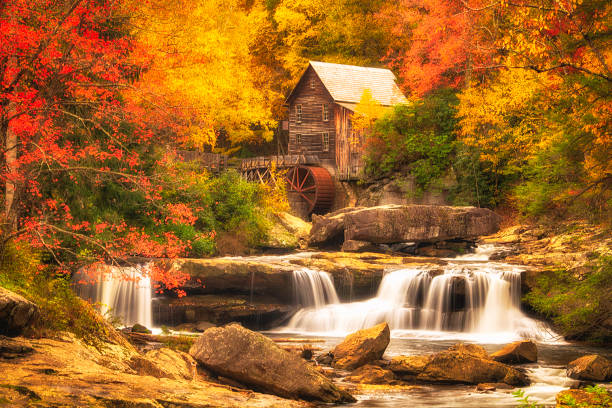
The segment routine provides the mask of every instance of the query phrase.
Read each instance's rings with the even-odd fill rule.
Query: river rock
[[[353,240],[382,244],[404,242],[436,242],[450,240],[467,240],[494,233],[498,231],[501,217],[487,209],[472,207],[459,207],[424,205],[387,205],[375,207],[344,209],[326,216],[313,217],[313,225],[310,237],[310,244],[315,245],[331,244],[341,239],[344,232],[344,241]]]
[[[374,361],[381,359],[390,341],[390,330],[387,323],[382,323],[370,328],[360,330],[348,336],[339,344],[333,349],[332,353],[334,357],[333,367],[337,368],[350,370]]]
[[[607,381],[612,380],[612,362],[604,357],[597,355],[587,355],[572,361],[568,364],[567,373],[568,377],[579,380],[594,381]]]
[[[346,377],[346,380],[354,383],[367,384],[392,384],[396,382],[395,375],[391,370],[382,368],[378,366],[369,364],[360,367],[353,371],[350,376]]]
[[[479,383],[476,388],[477,391],[482,392],[487,392],[494,391],[498,389],[510,389],[514,388],[510,385],[503,383]]]
[[[0,334],[11,336],[16,336],[21,334],[35,323],[40,314],[38,306],[19,295],[15,293],[0,287]]]
[[[612,396],[609,391],[602,391],[601,393],[589,392],[583,389],[570,389],[568,390],[564,390],[557,394],[556,397],[557,407],[567,407],[604,408],[609,408],[612,404]]]
[[[459,345],[442,352],[434,354],[421,372],[417,375],[416,379],[429,382],[458,383],[474,384],[485,383],[502,382],[510,385],[519,386],[526,385],[530,382],[524,373],[514,368],[490,359],[482,347],[473,345]]]
[[[335,403],[356,401],[351,395],[335,386],[331,381],[298,356],[283,350],[271,340],[259,333],[253,332],[238,325],[234,324],[228,326],[208,329],[199,337],[190,350],[190,354],[200,363],[214,373],[230,378],[243,384],[252,386],[283,397]]]
[[[507,345],[492,354],[491,357],[496,361],[508,364],[520,364],[537,362],[538,353],[536,344],[530,340],[523,341],[517,341]]]
[[[389,364],[388,368],[393,372],[400,375],[417,375],[423,371],[432,358],[431,356],[398,356],[393,358]]]
[[[131,329],[132,332],[137,333],[151,334],[153,332],[143,325],[136,323],[138,324],[133,325]]]

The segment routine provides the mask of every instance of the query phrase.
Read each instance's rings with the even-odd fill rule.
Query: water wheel
[[[324,213],[330,209],[334,200],[335,190],[332,177],[328,171],[322,167],[298,166],[290,169],[287,174],[288,192],[297,196],[308,214],[315,213]]]

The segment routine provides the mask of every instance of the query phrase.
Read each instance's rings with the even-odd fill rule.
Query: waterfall
[[[483,333],[495,334],[504,333],[520,334],[525,337],[538,337],[538,324],[520,311],[520,295],[521,269],[513,266],[493,263],[468,265],[450,263],[443,272],[432,273],[426,269],[416,268],[398,270],[387,273],[382,279],[376,297],[362,302],[340,303],[323,297],[320,290],[311,290],[310,301],[304,302],[304,293],[299,298],[301,303],[307,305],[292,317],[284,331],[326,333],[348,333],[386,321],[392,330],[410,330],[444,332]],[[300,281],[314,279],[311,275],[299,277]],[[305,288],[307,283],[301,283]]]
[[[293,271],[293,285],[295,297],[297,304],[303,307],[310,307],[319,308],[331,303],[340,303],[331,277],[329,273],[305,268]]]
[[[110,314],[120,320],[123,325],[130,326],[138,323],[150,328],[152,327],[152,291],[148,264],[131,267],[118,267],[105,265],[97,268],[93,272],[78,271],[73,278],[77,295],[89,301],[100,305],[100,312],[104,315]]]

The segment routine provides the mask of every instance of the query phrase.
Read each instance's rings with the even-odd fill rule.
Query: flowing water
[[[594,353],[611,356],[610,350],[585,347],[566,343],[543,323],[524,314],[520,307],[522,267],[487,260],[496,247],[484,246],[471,254],[449,260],[442,273],[422,268],[409,268],[390,271],[385,274],[374,297],[365,301],[340,303],[325,273],[307,270],[297,274],[294,280],[296,300],[303,306],[286,325],[268,334],[273,337],[291,335],[298,337],[323,339],[323,343],[316,343],[323,351],[330,350],[343,339],[346,334],[386,321],[392,330],[392,338],[385,354],[386,359],[398,355],[422,355],[441,351],[460,341],[480,344],[490,353],[500,349],[502,344],[521,339],[533,339],[538,345],[539,363],[523,365],[533,384],[524,388],[531,401],[554,407],[556,393],[577,383],[565,376],[565,367],[569,361],[584,355]],[[356,390],[355,395],[359,401],[353,406],[362,408],[379,407],[496,407],[500,406],[515,407],[520,405],[508,389],[482,393],[476,391],[475,386],[461,385],[419,385],[408,387]]]
[[[388,272],[382,279],[376,296],[366,301],[346,303],[339,302],[330,277],[327,273],[308,270],[298,271],[294,280],[296,298],[302,307],[281,331],[314,335],[341,336],[383,322],[388,322],[394,337],[430,337],[453,332],[458,338],[475,339],[502,342],[525,338],[553,340],[554,336],[543,324],[524,315],[520,308],[520,289],[522,268],[501,263],[479,261],[482,253],[478,252],[471,258],[467,256],[450,262],[441,273],[422,268],[408,268]]]
[[[293,271],[293,281],[294,297],[296,304],[305,307],[312,307],[316,309],[328,304],[338,304],[339,300],[334,285],[331,275],[327,272],[317,271],[307,268],[304,268]]]
[[[610,350],[589,348],[565,343],[543,323],[526,316],[520,308],[521,267],[487,260],[496,247],[484,246],[476,249],[476,253],[452,259],[440,270],[434,271],[423,268],[407,268],[388,271],[384,276],[374,297],[365,301],[341,303],[335,289],[332,276],[326,272],[305,268],[296,269],[293,274],[294,301],[300,308],[285,326],[267,334],[273,337],[291,335],[307,339],[324,338],[323,343],[316,344],[329,351],[349,333],[386,321],[392,329],[392,338],[385,354],[386,359],[398,355],[421,355],[441,351],[460,341],[481,344],[489,353],[498,350],[501,344],[524,338],[534,339],[538,343],[539,359],[537,364],[523,365],[533,384],[524,390],[532,401],[554,407],[555,394],[575,383],[564,375],[566,363],[580,356],[595,353],[610,357]],[[80,271],[75,277],[77,291],[83,297],[100,304],[103,313],[109,313],[121,319],[125,325],[141,324],[152,327],[151,300],[152,292],[147,265],[135,267],[108,267],[93,274]],[[352,406],[363,408],[386,407],[479,407],[518,406],[509,389],[479,394],[472,385],[418,385],[409,387],[356,390],[358,402]],[[285,256],[257,257],[261,261],[286,264],[289,258],[307,257],[309,252]],[[250,276],[250,289],[252,298],[253,276]]]
[[[359,402],[348,406],[358,408],[404,408],[440,407],[469,408],[518,407],[519,403],[512,395],[512,390],[499,390],[485,393],[477,392],[475,385],[445,385],[417,384],[416,386],[383,388],[379,386],[351,391]],[[555,407],[555,394],[578,383],[564,375],[567,363],[581,356],[596,353],[611,358],[612,354],[611,350],[559,342],[536,341],[538,349],[538,363],[518,366],[525,369],[532,382],[530,386],[522,388],[530,401],[550,407]],[[415,331],[409,336],[393,336],[385,354],[386,360],[398,355],[423,355],[442,351],[460,341],[480,344],[490,353],[501,349],[500,343],[489,343],[486,339],[479,341],[476,335],[468,340],[453,332],[430,332],[426,334]],[[296,334],[291,336],[311,340],[316,337],[317,343],[308,343],[321,348],[321,352],[328,351],[343,340],[343,337],[302,334]],[[266,333],[272,337],[287,337],[287,333]]]
[[[140,266],[128,267],[102,266],[92,271],[81,270],[75,274],[74,279],[76,292],[83,298],[99,305],[101,313],[106,316],[111,315],[119,320],[124,326],[131,326],[138,323],[150,328],[152,324],[152,290],[150,276],[147,265],[138,265]]]

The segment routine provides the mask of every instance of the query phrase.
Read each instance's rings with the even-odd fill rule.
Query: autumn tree
[[[127,4],[138,10],[132,21],[132,33],[141,50],[146,50],[140,56],[146,68],[129,97],[145,108],[149,122],[161,132],[165,131],[176,134],[188,145],[198,148],[214,147],[218,136],[223,132],[233,144],[257,140],[270,140],[276,124],[272,116],[271,106],[281,100],[264,81],[266,70],[254,63],[251,48],[261,27],[268,20],[264,7],[255,5],[249,7],[242,1],[182,1],[155,0],[143,3],[129,0]]]
[[[490,75],[486,81],[475,88],[465,90],[461,99],[461,135],[464,142],[481,150],[481,162],[490,163],[497,175],[511,176],[509,181],[521,176],[516,189],[519,206],[529,213],[543,213],[555,209],[563,209],[581,202],[591,208],[590,214],[603,214],[610,209],[609,202],[612,186],[611,170],[612,145],[610,138],[610,98],[612,79],[610,75],[609,21],[610,5],[596,0],[581,2],[544,1],[535,6],[530,1],[494,4],[502,29],[495,45],[503,56],[494,68],[502,70]]]
[[[392,41],[386,57],[389,65],[398,71],[403,88],[410,91],[414,96],[418,97],[434,89],[446,87],[459,88],[470,82],[475,73],[481,73],[494,64],[497,57],[495,43],[499,35],[497,17],[488,2],[477,0],[464,1],[456,0],[440,2],[433,0],[402,0],[397,4],[393,4],[380,10],[378,17],[390,36],[398,37],[402,41]]]
[[[0,174],[5,185],[4,194],[7,204],[3,223],[2,238],[3,248],[9,241],[20,240],[47,254],[49,262],[65,267],[72,263],[114,262],[132,255],[173,257],[185,253],[186,244],[171,232],[156,233],[146,229],[143,220],[164,218],[177,209],[159,201],[162,188],[152,170],[163,157],[163,151],[155,153],[160,142],[139,120],[141,109],[126,102],[121,93],[138,79],[141,67],[135,64],[135,46],[125,22],[129,19],[120,3],[100,0],[34,1],[11,0],[3,2],[0,8],[0,133],[5,148],[3,165]],[[165,279],[171,287],[179,282],[169,276]]]

